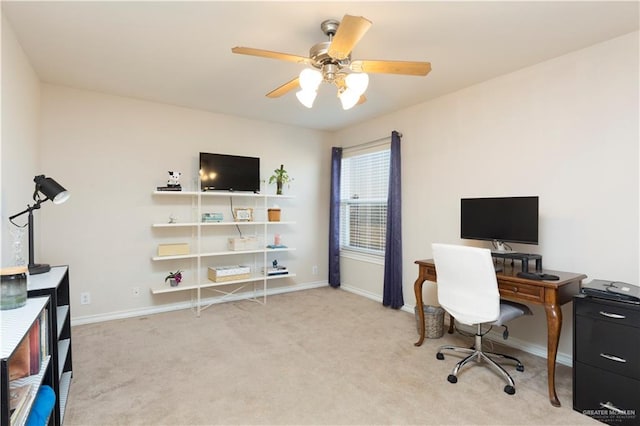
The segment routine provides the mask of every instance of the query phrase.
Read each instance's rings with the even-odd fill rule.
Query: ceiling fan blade
[[[309,58],[290,54],[246,47],[236,47],[232,48],[232,53],[249,55],[281,60],[293,62],[298,63],[309,63]]]
[[[350,54],[354,47],[360,40],[368,30],[372,24],[372,22],[363,17],[345,15],[339,25],[336,33],[331,42],[328,53],[332,58],[340,60],[347,58]]]
[[[356,60],[351,62],[350,69],[355,72],[376,73],[381,73],[398,74],[420,76],[426,76],[431,70],[431,64],[427,62],[397,61],[369,60]]]
[[[277,98],[282,96],[292,90],[294,90],[299,87],[299,78],[297,77],[275,89],[267,94],[266,96],[270,98]]]

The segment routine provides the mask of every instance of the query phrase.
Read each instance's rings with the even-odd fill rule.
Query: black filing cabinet
[[[574,297],[574,339],[573,362],[573,409],[610,425],[640,425],[640,306],[623,302],[601,299],[581,294]]]

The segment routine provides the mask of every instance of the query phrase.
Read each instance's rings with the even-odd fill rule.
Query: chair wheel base
[[[444,360],[444,356],[443,354],[439,352],[439,353],[436,354],[436,358],[439,360]]]
[[[451,383],[457,383],[457,377],[451,374],[447,377],[447,380]],[[514,391],[515,393],[515,390]]]
[[[510,385],[506,385],[504,389],[504,392],[510,395],[514,395],[516,391],[514,387]]]
[[[524,365],[520,364],[519,363],[516,367],[516,370],[520,372],[523,372],[524,370]]]

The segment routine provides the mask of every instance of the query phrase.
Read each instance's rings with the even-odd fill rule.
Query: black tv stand
[[[531,254],[515,252],[508,252],[492,251],[491,255],[495,258],[509,259],[514,260],[521,260],[521,270],[526,273],[529,272],[529,261],[535,260],[535,271],[542,271],[542,255],[536,254]]]

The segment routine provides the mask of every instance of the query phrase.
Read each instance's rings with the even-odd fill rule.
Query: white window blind
[[[389,173],[390,151],[386,144],[374,150],[357,151],[351,154],[346,152],[342,160],[341,183],[340,224],[340,240],[341,250],[349,250],[383,256],[385,248],[387,204]]]

